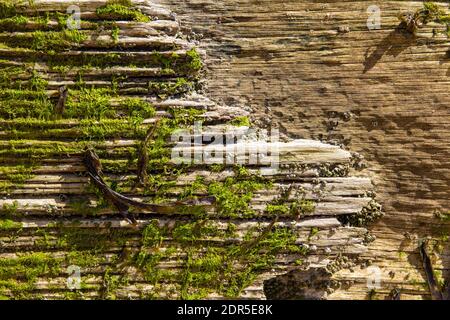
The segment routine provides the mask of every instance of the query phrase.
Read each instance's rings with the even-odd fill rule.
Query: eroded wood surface
[[[276,141],[269,140],[266,132],[261,141],[254,139],[246,120],[243,126],[232,122],[250,115],[248,107],[228,101],[214,101],[202,90],[200,69],[195,64],[198,54],[192,51],[200,42],[173,32],[178,27],[174,14],[166,6],[156,6],[151,1],[132,0],[131,7],[151,16],[152,21],[125,21],[103,24],[97,9],[108,1],[80,1],[83,21],[80,32],[66,31],[54,14],[43,20],[28,21],[39,13],[61,11],[74,1],[64,0],[36,0],[31,8],[18,9],[29,19],[19,25],[21,31],[11,30],[8,20],[0,36],[3,73],[0,135],[1,171],[0,207],[2,215],[0,235],[1,296],[11,298],[205,298],[231,297],[263,299],[272,295],[270,290],[281,296],[286,286],[266,286],[271,279],[292,271],[302,279],[311,279],[313,288],[297,286],[295,292],[305,298],[326,298],[351,280],[353,275],[339,277],[339,269],[368,264],[368,245],[373,239],[365,224],[381,214],[370,177],[355,173],[361,166],[357,155],[338,146],[312,139],[294,139],[284,134]],[[228,163],[218,169],[204,163],[194,163],[180,171],[173,171],[175,162],[166,151],[212,153],[208,140],[192,147],[179,146],[165,134],[171,119],[178,121],[174,126],[192,129],[192,119],[202,120],[206,126],[200,132],[193,130],[193,137],[215,133],[225,137],[236,134],[245,139],[225,145],[237,149],[236,159],[243,167]],[[83,157],[87,147],[96,149],[95,165],[110,187],[135,203],[164,203],[172,206],[170,213],[138,207],[134,213],[137,220],[133,226],[90,183]],[[141,187],[136,180],[139,148],[150,126],[158,126],[162,121],[168,126],[158,131],[149,146],[151,153],[148,178],[158,179]],[[262,160],[249,162],[261,143],[276,148],[279,155],[279,171],[267,171]],[[70,264],[81,265],[82,287],[75,289],[68,287],[66,269]],[[59,60],[68,58],[79,63],[80,56],[90,62],[67,66]],[[177,200],[186,198],[197,206],[181,206]],[[253,128],[262,132],[264,125],[256,120]],[[62,92],[67,92],[63,106],[59,106]],[[259,181],[263,172],[272,183]],[[52,35],[47,42],[39,42],[46,33]],[[201,202],[213,194],[215,202]],[[214,151],[229,151],[220,144]],[[72,40],[56,42],[70,35]],[[90,60],[92,56],[107,60]],[[177,112],[189,112],[182,117]]]
[[[199,0],[158,0],[176,12],[184,27],[202,35],[201,45],[205,47],[210,58],[208,87],[210,96],[230,103],[244,103],[253,107],[262,124],[276,124],[285,132],[295,137],[334,141],[362,154],[367,162],[367,173],[373,176],[386,216],[371,229],[377,240],[370,246],[367,256],[382,272],[381,286],[373,298],[385,298],[393,288],[402,288],[402,299],[429,298],[418,250],[418,239],[429,236],[442,240],[448,234],[448,224],[435,218],[434,212],[449,210],[450,165],[448,161],[450,150],[449,42],[445,34],[433,35],[433,28],[445,32],[445,26],[432,24],[421,29],[416,40],[394,32],[399,23],[397,16],[400,12],[413,11],[422,6],[422,1],[374,1],[232,0],[221,1]],[[339,299],[368,298],[367,277],[370,269],[340,270],[340,278],[357,281],[342,287],[329,297]],[[369,31],[366,25],[369,5],[378,5],[381,10],[381,29]],[[442,241],[443,252],[432,254],[436,269],[448,275],[448,246]],[[435,2],[442,6],[448,12],[448,2]],[[340,27],[348,27],[348,32],[339,32]]]

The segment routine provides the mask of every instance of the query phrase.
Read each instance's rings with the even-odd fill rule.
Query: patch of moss
[[[128,279],[126,276],[119,274],[113,274],[113,270],[111,267],[107,267],[103,275],[102,292],[102,299],[116,300],[116,293],[117,291],[120,287],[128,284]]]
[[[417,10],[413,13],[408,12],[402,14],[398,16],[401,22],[401,26],[410,32],[415,34],[420,27],[429,23],[434,22],[443,24],[447,26],[447,33],[449,28],[450,20],[450,14],[446,14],[446,13],[440,6],[433,2],[424,2],[423,7]],[[437,34],[437,30],[433,29],[433,35]]]
[[[135,9],[128,5],[124,5],[123,3],[117,3],[111,2],[107,4],[96,9],[96,14],[100,19],[109,20],[132,20],[138,22],[149,22],[152,20],[147,16],[137,9]]]
[[[197,176],[195,180],[190,184],[184,188],[184,189],[179,196],[180,201],[181,200],[188,199],[196,199],[198,194],[205,194],[207,191],[207,187],[203,177],[201,176]]]
[[[16,15],[16,5],[18,5],[18,3],[14,1],[8,0],[1,0],[0,3],[0,18],[8,18],[12,17]]]
[[[29,34],[29,33],[16,34],[13,38],[8,35],[0,36],[0,41],[1,41],[11,47],[15,48],[17,47],[30,49],[50,53],[60,52],[77,46],[87,39],[87,35],[83,31],[67,29],[60,31],[41,31],[39,30]]]
[[[315,212],[316,204],[314,201],[306,199],[300,199],[298,200],[293,202],[290,206],[290,214],[294,216],[298,217],[306,215],[309,215]]]
[[[60,261],[52,257],[51,254],[39,252],[22,254],[17,258],[13,259],[0,259],[0,291],[4,294],[8,292],[12,293],[12,297],[17,298],[15,299],[25,298],[26,293],[31,291],[35,288],[35,284],[38,277],[46,275],[58,274],[60,269]]]
[[[266,208],[266,212],[270,215],[276,216],[277,215],[287,215],[290,211],[290,209],[288,205],[284,204],[268,204]]]
[[[112,117],[116,114],[111,107],[110,102],[113,91],[109,88],[84,88],[84,87],[79,90],[70,90],[69,93],[64,113],[64,117],[69,118],[100,119],[108,117]]]
[[[17,165],[13,167],[0,167],[0,175],[4,176],[6,180],[12,183],[16,188],[22,186],[26,181],[30,179],[34,176],[33,171],[35,167],[33,165],[29,164],[30,165]]]
[[[148,84],[149,94],[155,94],[161,98],[166,98],[172,96],[188,93],[194,89],[194,83],[190,82],[185,78],[177,78],[175,82],[160,82],[150,81]]]
[[[8,204],[4,203],[1,208],[0,212],[2,216],[11,217],[17,216],[17,211],[19,207],[19,204],[16,199],[15,201],[12,202],[12,204]]]
[[[241,180],[231,177],[227,177],[224,182],[213,182],[208,187],[208,194],[215,197],[217,210],[220,216],[237,217],[250,217],[255,215],[255,211],[250,208],[250,201],[252,200],[254,192],[264,188],[265,184],[263,182],[255,180]]]
[[[247,116],[243,116],[241,117],[237,117],[229,122],[229,124],[240,127],[244,126],[249,127],[251,126],[250,120]]]
[[[203,68],[203,65],[202,60],[196,48],[193,48],[186,52],[187,58],[186,65],[188,69],[194,71],[194,72],[199,71]]]
[[[103,68],[112,67],[112,66],[124,64],[125,62],[120,54],[118,53],[111,52],[103,54],[91,54],[86,52],[82,52],[76,55],[71,55],[51,54],[46,56],[45,58],[49,66],[52,70],[56,70],[58,68],[65,68],[69,70],[78,67],[87,68],[87,69],[96,67]]]
[[[450,221],[450,210],[446,211],[438,211],[434,212],[434,215],[442,221]]]
[[[12,230],[21,229],[22,227],[22,223],[8,219],[0,219],[0,230]]]
[[[8,30],[15,31],[19,30],[25,26],[28,22],[28,18],[24,16],[20,15],[18,15],[8,18],[0,19],[0,30],[4,30],[6,31]]]
[[[111,30],[111,38],[112,38],[114,43],[117,44],[119,39],[120,28],[116,26],[113,26]]]
[[[146,280],[157,286],[159,281],[179,283],[179,292],[182,299],[201,299],[212,293],[219,293],[231,298],[239,296],[243,289],[252,283],[259,273],[271,268],[277,255],[283,252],[288,252],[302,256],[308,253],[302,246],[296,245],[297,235],[287,228],[275,228],[269,232],[264,229],[251,230],[244,237],[244,243],[239,245],[229,244],[224,246],[210,241],[205,250],[205,244],[208,239],[221,239],[226,240],[235,236],[236,225],[230,223],[226,230],[219,230],[213,222],[203,217],[197,220],[180,222],[174,227],[160,226],[157,219],[150,223],[143,232],[141,249],[134,257],[133,261],[145,275]],[[171,246],[165,250],[161,248],[173,240],[185,255],[181,258],[182,266],[176,273],[161,269],[161,263],[177,254],[176,248]]]

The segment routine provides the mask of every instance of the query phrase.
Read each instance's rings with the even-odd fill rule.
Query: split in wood
[[[148,129],[146,136],[143,142],[141,147],[140,152],[138,163],[138,168],[137,172],[138,178],[140,184],[145,186],[147,184],[148,180],[148,175],[147,171],[148,165],[148,144],[150,140],[154,135],[159,124],[159,119],[157,119],[153,126]]]
[[[134,200],[123,195],[111,189],[105,182],[101,176],[101,164],[99,158],[93,149],[87,149],[84,154],[84,158],[83,160],[91,180],[102,193],[106,200],[115,206],[121,215],[129,222],[133,224],[137,224],[137,221],[133,214],[129,212],[129,208],[133,207],[150,210],[157,213],[166,214],[174,213],[177,211],[177,207],[184,206],[194,206],[211,205],[215,202],[215,198],[209,197],[201,199],[182,201],[177,201],[173,203],[163,205],[146,203]]]
[[[61,118],[64,112],[69,90],[68,89],[66,86],[61,86],[59,89],[59,96],[57,104],[55,108],[55,112],[54,114],[57,119]]]
[[[389,299],[392,300],[401,300],[401,290],[399,288],[395,288],[390,292],[389,297]]]
[[[422,241],[419,247],[420,254],[422,259],[423,267],[426,275],[426,279],[430,290],[431,296],[433,300],[449,300],[449,297],[444,297],[443,291],[440,287],[436,279],[431,261],[427,251],[427,241]]]

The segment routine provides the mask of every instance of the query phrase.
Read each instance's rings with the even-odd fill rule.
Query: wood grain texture
[[[0,45],[1,69],[0,118],[0,296],[13,299],[34,298],[214,298],[225,297],[265,299],[273,294],[282,295],[288,286],[271,283],[273,278],[293,272],[314,287],[300,287],[294,292],[304,298],[327,298],[352,277],[331,278],[338,270],[367,263],[367,244],[374,240],[365,225],[381,214],[370,178],[356,172],[361,166],[357,154],[336,145],[311,139],[294,139],[284,134],[274,142],[260,122],[249,129],[250,109],[241,104],[210,99],[202,88],[200,55],[194,48],[200,43],[180,31],[173,12],[149,1],[135,0],[119,8],[128,13],[115,25],[113,17],[100,15],[98,7],[111,5],[106,0],[80,1],[83,22],[79,31],[67,30],[59,19],[71,0],[41,0],[15,9],[24,16],[1,21]],[[208,156],[221,153],[228,158],[231,149],[238,160],[215,168],[203,161],[176,166],[174,154],[187,153]],[[136,181],[137,159],[142,147],[149,153],[148,185]],[[69,265],[81,266],[83,284],[76,290],[68,287],[66,270]],[[206,138],[191,147],[191,139],[213,134],[218,140],[238,134],[240,139],[214,145]],[[280,170],[272,171],[256,153],[269,150],[265,158],[275,158]],[[189,148],[170,136],[179,129],[188,131]],[[148,22],[130,21],[137,9],[152,17]],[[147,147],[141,144],[152,125],[157,131]],[[201,120],[207,125],[199,132],[193,120]],[[88,182],[94,178],[107,182],[95,186]],[[124,220],[129,206],[135,219]],[[65,106],[58,105],[65,90]],[[48,12],[46,20],[37,16]],[[59,114],[52,112],[57,102]]]
[[[377,239],[370,247],[367,256],[382,272],[381,286],[374,298],[385,298],[393,287],[403,288],[402,298],[429,298],[417,250],[418,239],[429,236],[440,239],[448,233],[448,225],[433,217],[435,211],[447,211],[450,207],[449,187],[450,183],[450,140],[449,41],[443,33],[433,37],[433,29],[445,32],[445,26],[430,24],[420,30],[416,39],[394,32],[399,23],[396,14],[406,11],[413,11],[422,6],[422,1],[314,1],[292,0],[227,0],[223,1],[203,0],[159,0],[177,13],[185,31],[193,30],[209,55],[208,92],[212,98],[231,104],[244,104],[252,107],[261,124],[274,124],[289,136],[300,138],[312,138],[334,142],[363,155],[367,164],[366,174],[373,176],[378,193],[387,215],[371,229]],[[337,299],[367,298],[367,269],[341,270],[340,279],[355,280],[354,284],[343,286],[329,297]],[[368,16],[366,12],[370,5],[378,5],[381,10],[381,30],[368,30],[366,23]],[[449,266],[445,261],[449,249],[445,241],[443,253],[432,255],[437,268],[447,275]],[[448,2],[436,2],[448,11]],[[339,27],[348,27],[349,32],[339,32]]]

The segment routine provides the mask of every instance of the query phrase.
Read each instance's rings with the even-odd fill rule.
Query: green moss
[[[64,113],[64,117],[69,118],[96,119],[101,119],[107,117],[111,118],[116,115],[111,107],[110,102],[113,91],[109,88],[82,88],[79,90],[70,90],[69,93]]]
[[[120,287],[128,284],[128,278],[125,276],[118,274],[113,274],[113,270],[111,267],[107,267],[104,273],[103,278],[102,299],[106,299],[113,300],[117,299],[116,292]]]
[[[162,242],[164,239],[163,232],[160,230],[159,225],[157,220],[152,220],[145,228],[142,234],[142,242],[143,246],[148,247],[155,247],[160,246]]]
[[[305,199],[299,199],[291,204],[290,209],[290,214],[294,216],[298,217],[306,215],[309,215],[315,212],[316,204],[314,201]]]
[[[52,103],[47,95],[46,90],[48,83],[37,71],[27,67],[26,65],[15,67],[8,67],[1,70],[0,77],[0,87],[8,88],[0,94],[0,118],[12,119],[18,117],[33,117],[43,119],[50,117],[53,111],[53,107]]]
[[[116,26],[113,26],[111,32],[111,36],[115,44],[116,43],[117,45],[119,38],[120,28]]]
[[[171,157],[171,150],[167,144],[172,134],[177,130],[181,128],[185,128],[193,124],[203,112],[202,110],[190,109],[170,109],[166,110],[171,114],[171,118],[163,118],[157,123],[157,127],[154,134],[154,140],[147,147],[147,152],[149,160],[148,163],[148,168],[154,176],[154,186],[159,188],[158,185],[162,178],[155,175],[156,171],[163,172],[166,176],[173,174],[179,175],[181,172],[173,168],[173,165],[169,164]]]
[[[59,12],[55,12],[54,14],[53,12],[53,16],[58,23],[58,27],[61,29],[66,29],[67,25],[67,21],[69,17],[69,15],[68,14],[64,14]],[[75,41],[79,43],[82,41],[84,41],[86,39],[80,38],[80,35],[75,35]]]
[[[95,206],[91,204],[88,198],[74,198],[76,199],[71,199],[68,203],[68,205],[74,212],[83,216],[95,216],[103,209],[107,207],[107,206],[106,202],[102,201],[98,201],[100,202]]]
[[[6,35],[0,37],[0,41],[13,48],[17,47],[31,49],[37,51],[41,51],[49,53],[60,52],[77,46],[87,39],[87,35],[83,31],[66,29],[68,30],[56,31],[35,31],[32,33],[26,33],[18,34],[13,37]]]
[[[237,117],[228,123],[234,126],[242,127],[243,126],[250,127],[251,125],[249,118],[247,116],[243,116],[241,117]]]
[[[289,204],[286,198],[283,197],[270,204],[267,205],[266,210],[267,214],[273,216],[287,216],[289,215],[297,218],[314,213],[316,205],[315,201],[304,199],[299,199]]]
[[[182,284],[181,293],[183,298],[190,299],[195,298],[195,299],[204,297],[208,292],[219,292],[227,297],[234,298],[240,295],[243,289],[251,284],[256,278],[259,273],[271,267],[275,260],[275,256],[283,251],[287,251],[300,254],[307,254],[301,248],[295,245],[296,237],[292,232],[286,229],[276,229],[267,234],[256,243],[253,242],[254,238],[249,239],[251,246],[246,245],[238,246],[230,245],[226,248],[219,248],[209,247],[206,253],[200,254],[192,249],[188,253],[181,276]]]
[[[0,219],[0,230],[9,230],[13,229],[13,230],[22,228],[22,224],[21,222],[17,222],[9,219]]]
[[[148,84],[149,94],[155,94],[161,98],[165,98],[176,95],[188,93],[194,89],[194,84],[185,78],[177,78],[175,82],[158,82],[150,81]]]
[[[446,211],[438,211],[434,212],[435,216],[441,220],[442,221],[450,221],[450,210]]]
[[[116,173],[125,173],[129,171],[130,169],[130,164],[129,160],[113,160],[103,159],[102,161],[103,171],[107,172]]]
[[[7,18],[0,18],[0,24],[1,30],[6,31],[14,32],[25,31],[29,31],[30,29],[29,23],[36,24],[41,31],[46,30],[63,30],[67,28],[67,20],[69,16],[68,14],[64,14],[60,12],[38,12],[35,17],[25,16],[20,14],[16,14]],[[53,25],[49,25],[50,21],[56,21],[58,25],[56,27]]]
[[[0,100],[0,117],[5,119],[24,118],[33,117],[39,119],[48,119],[52,116],[54,107],[50,100],[46,95],[36,94],[34,101],[26,100],[20,100],[10,99]]]
[[[320,230],[316,227],[312,227],[314,228],[311,228],[310,233],[308,239],[310,239],[314,237],[319,231]]]
[[[33,159],[33,161],[52,157],[57,158],[72,157],[70,156],[79,155],[84,151],[86,147],[95,147],[102,146],[102,143],[98,142],[81,141],[73,142],[61,142],[57,141],[53,142],[41,142],[39,143],[34,140],[26,141],[28,140],[10,140],[0,151],[0,155],[5,156],[14,156],[18,159],[22,158],[24,159]],[[107,156],[111,157],[112,159],[117,158],[124,157],[128,158],[136,154],[136,147],[116,147],[111,150],[106,149],[104,147],[98,150],[98,155],[103,158]]]
[[[0,154],[24,165],[1,167],[0,174],[10,184],[21,184],[31,177],[36,164],[47,158],[79,156],[86,146],[95,146],[102,161],[104,172],[128,172],[136,163],[136,147],[128,147],[106,150],[100,140],[108,138],[125,138],[140,139],[144,137],[147,129],[142,120],[155,117],[155,107],[141,99],[119,97],[119,87],[123,78],[113,77],[110,88],[87,87],[83,73],[90,68],[103,68],[117,65],[162,66],[164,75],[191,73],[201,68],[201,62],[194,49],[185,56],[171,53],[167,63],[158,52],[148,61],[135,61],[132,55],[116,53],[92,55],[88,52],[66,55],[60,52],[79,46],[88,37],[84,31],[66,30],[67,14],[52,13],[33,17],[15,16],[1,17],[0,25],[26,30],[25,24],[38,22],[40,30],[34,32],[18,33],[14,38],[2,37],[1,41],[10,47],[31,49],[27,51],[16,50],[24,64],[19,66],[6,61],[0,61],[0,117],[2,121],[2,130],[9,141],[3,143]],[[139,229],[85,228],[75,223],[70,226],[56,224],[34,230],[28,228],[22,231],[35,239],[34,249],[56,250],[68,252],[58,259],[48,256],[48,262],[24,262],[23,267],[3,269],[4,280],[0,286],[0,294],[9,297],[38,297],[33,291],[35,278],[56,275],[62,265],[73,264],[86,268],[115,262],[118,257],[105,259],[105,252],[126,244],[139,234]],[[151,255],[143,250],[155,247],[170,236],[179,239],[179,245],[188,245],[196,237],[216,237],[233,232],[232,223],[226,232],[199,221],[191,223],[176,225],[174,230],[159,230],[148,226],[142,233],[143,249],[134,261],[147,271],[144,277],[149,281],[156,283],[162,280],[179,282],[181,275],[157,269],[157,263],[174,254],[175,248]],[[168,139],[174,130],[190,126],[203,112],[199,110],[170,110],[171,118],[160,120],[155,141],[149,146],[152,180],[146,188],[146,192],[163,199],[183,169],[169,164],[170,154]],[[57,72],[67,78],[71,69],[78,68],[74,86],[70,86],[62,120],[54,120],[55,95],[51,97],[47,79],[35,70],[33,65],[36,61],[46,63],[52,72]],[[109,4],[98,10],[98,15],[106,19],[117,18],[138,21],[149,21],[148,17],[130,7],[131,3],[123,1]],[[106,202],[98,192],[98,204],[91,204],[90,196],[70,197],[65,204],[72,209],[71,214],[82,216],[99,214],[106,206]],[[187,76],[170,80],[160,86],[156,83],[149,85],[149,92],[161,96],[185,94],[196,86]],[[119,288],[127,283],[125,277],[119,276],[119,269],[114,266],[105,270],[103,278],[103,297],[116,299]],[[9,217],[17,218],[18,202],[11,205],[4,205],[0,213],[8,218],[0,221],[0,229],[11,232],[22,225]],[[112,188],[119,191],[125,186],[129,189],[132,184],[107,179]],[[215,265],[210,263],[211,257],[206,257],[195,268],[215,269]],[[117,43],[119,30],[111,23],[111,36]],[[195,197],[195,190],[190,189],[183,195],[187,198]],[[81,298],[77,292],[64,295],[68,298]],[[197,218],[200,213],[179,208]],[[59,214],[58,208],[49,208],[49,214]],[[20,279],[15,279],[13,274],[18,274]],[[91,196],[94,190],[86,190]],[[57,26],[49,20],[59,22]],[[27,274],[24,282],[22,273]],[[168,182],[167,176],[174,179]]]
[[[94,121],[87,119],[81,122],[80,132],[80,136],[92,140],[100,140],[104,139],[117,137],[126,138],[140,138],[145,134],[145,130],[133,123],[125,122],[122,120],[102,119],[101,121]]]
[[[0,69],[0,87],[3,88],[12,88],[16,87],[15,84],[22,84],[18,78],[23,75],[24,76],[30,76],[26,66],[24,65],[16,66],[18,65],[8,65],[10,66],[5,66]],[[17,86],[17,89],[27,89],[21,87],[23,86],[19,85],[21,86]]]
[[[190,223],[183,223],[178,225],[172,232],[172,236],[174,240],[182,244],[187,244],[191,243],[192,244],[197,240],[204,238],[211,237],[218,235],[218,231],[217,227],[213,226],[208,220],[200,220]]]
[[[122,106],[127,110],[128,114],[129,117],[134,118],[147,119],[155,116],[156,112],[154,107],[152,104],[145,101],[139,98],[127,98],[124,102]]]
[[[18,299],[39,299],[41,296],[35,293],[37,277],[51,277],[58,276],[64,273],[63,266],[65,258],[53,256],[51,253],[35,252],[33,253],[20,254],[17,258],[11,259],[4,259],[0,260],[0,292],[9,298]],[[82,264],[86,261],[87,255],[84,260],[79,257],[85,255],[85,253],[69,253],[66,257],[66,265],[75,262],[79,265],[88,266],[92,266],[92,263],[88,264]],[[94,256],[89,256],[89,259],[96,261]],[[49,290],[53,287],[49,285]]]
[[[23,185],[23,183],[30,179],[34,176],[33,171],[35,167],[33,165],[29,164],[27,165],[17,165],[13,167],[0,167],[0,175],[4,176],[5,178],[17,187],[19,187]]]
[[[215,197],[218,214],[222,216],[237,217],[250,217],[256,214],[250,207],[250,202],[253,197],[253,193],[258,190],[264,188],[265,184],[259,181],[243,180],[238,180],[232,177],[227,177],[224,182],[213,182],[208,187],[208,194]]]
[[[12,202],[12,204],[8,204],[4,203],[0,211],[1,215],[4,216],[12,217],[17,215],[17,211],[19,207],[19,204],[16,199],[15,201]]]
[[[295,259],[295,264],[299,266],[303,265],[304,261],[303,259],[297,259],[296,261]]]
[[[269,204],[268,206],[267,204],[266,210],[269,215],[287,215],[290,211],[290,209],[288,205],[284,204],[279,205],[277,204]]]
[[[124,118],[135,126],[139,124],[145,119],[154,116],[155,111],[152,105],[139,99],[124,99],[118,107],[111,106],[111,100],[116,92],[110,88],[87,88],[83,87],[78,90],[70,90],[63,115],[64,118],[84,119],[99,120],[107,118]],[[53,115],[54,103],[48,97],[45,91],[48,82],[44,80],[34,71],[30,77],[28,84],[31,90],[27,91],[13,90],[7,90],[0,95],[0,116],[7,119],[24,118],[35,118],[45,120],[51,119]],[[83,122],[81,127],[87,127],[87,122]]]
[[[117,119],[103,119],[99,120],[91,119],[81,119],[78,124],[67,127],[67,121],[41,120],[27,121],[31,119],[21,118],[5,122],[5,137],[15,140],[40,139],[46,140],[58,138],[68,138],[77,137],[77,140],[103,140],[109,138],[127,138],[140,139],[144,137],[146,132],[146,127],[140,124],[143,118],[133,117],[127,120]],[[67,128],[59,128],[63,122]]]
[[[132,237],[136,230],[112,228],[109,229],[100,227],[83,228],[75,223],[72,225],[59,225],[55,228],[56,242],[50,246],[61,249],[69,249],[73,251],[90,250],[93,252],[101,252],[107,250],[112,247],[116,246],[120,247],[124,245],[129,237]],[[41,244],[45,247],[45,243]],[[44,235],[45,233],[40,234]]]
[[[442,9],[435,3],[431,2],[424,2],[423,7],[422,11],[421,9],[421,14],[423,21],[425,24],[431,21],[435,20],[439,20],[440,17],[444,15],[444,13]]]
[[[196,48],[193,48],[186,52],[187,58],[186,64],[189,70],[196,72],[196,71],[200,71],[203,67],[202,59],[201,58]]]
[[[107,4],[96,9],[96,14],[100,19],[109,20],[131,20],[139,22],[148,22],[152,20],[140,11],[140,10],[129,7],[131,6],[118,3],[111,3],[111,2]]]
[[[287,228],[275,228],[269,232],[264,229],[253,230],[244,237],[244,243],[239,245],[229,244],[223,246],[207,240],[220,239],[226,240],[230,237],[235,237],[236,226],[230,222],[226,230],[219,230],[213,221],[202,218],[197,220],[180,222],[173,228],[160,226],[156,219],[146,227],[142,234],[142,249],[133,257],[133,263],[144,273],[146,280],[155,285],[162,281],[179,283],[179,292],[182,299],[200,299],[205,297],[210,293],[219,293],[231,298],[239,296],[243,289],[252,283],[259,273],[271,268],[277,255],[284,251],[303,256],[308,252],[301,246],[296,245],[297,235]],[[161,269],[160,264],[179,252],[173,247],[169,247],[165,250],[161,250],[163,243],[167,244],[171,240],[178,246],[182,246],[179,251],[186,253],[181,261],[183,265],[180,270],[174,273]]]
[[[14,1],[8,0],[1,0],[0,3],[0,18],[8,18],[12,17],[16,15],[16,6],[18,3]]]
[[[226,167],[224,164],[213,164],[209,166],[209,167],[211,171],[211,172],[218,173],[224,171]]]
[[[8,18],[0,19],[0,30],[5,30],[17,31],[18,28],[19,30],[28,23],[28,18],[24,16],[20,15],[19,15]]]
[[[9,140],[8,145],[0,150],[0,155],[9,156],[23,157],[30,158],[38,158],[42,156],[61,155],[66,155],[76,153],[80,153],[83,149],[82,145],[73,144],[69,144],[61,142],[43,143],[36,143],[32,139],[31,141],[21,140]]]
[[[431,2],[424,2],[423,7],[417,10],[413,13],[404,13],[399,16],[400,21],[402,26],[406,28],[411,33],[415,34],[420,26],[425,25],[432,22],[440,23],[446,25],[448,33],[448,30],[450,22],[450,15],[445,13],[445,12],[440,6],[435,3]],[[435,29],[433,29],[433,35],[435,35],[439,32]]]
[[[9,141],[1,146],[0,155],[39,165],[43,159],[62,157],[77,158],[87,145],[94,147],[101,158],[106,182],[115,190],[128,192],[134,186],[129,178],[121,182],[107,173],[128,173],[136,168],[137,146],[106,148],[103,139],[119,138],[142,139],[149,128],[142,121],[155,116],[155,109],[150,103],[138,98],[123,98],[122,77],[113,75],[110,88],[88,87],[86,70],[113,66],[160,67],[167,81],[150,81],[147,92],[161,98],[182,95],[197,88],[197,74],[204,67],[195,47],[185,53],[152,53],[150,58],[124,52],[118,53],[93,54],[89,52],[60,54],[65,50],[77,47],[88,38],[86,32],[66,30],[67,14],[46,15],[37,18],[16,16],[4,17],[0,24],[22,26],[27,22],[41,20],[40,31],[18,35],[12,39],[1,38],[10,46],[28,48],[35,51],[20,52],[20,61],[24,61],[24,65],[18,66],[0,60],[0,117],[10,120],[2,120],[2,129]],[[137,267],[147,281],[155,285],[152,296],[159,297],[158,284],[174,283],[183,298],[198,299],[214,292],[236,298],[260,273],[273,268],[276,256],[283,252],[302,255],[307,253],[295,243],[298,236],[290,229],[273,227],[270,231],[257,227],[244,238],[244,244],[236,245],[237,227],[230,221],[219,226],[208,218],[204,208],[179,207],[179,213],[189,216],[174,225],[160,225],[156,219],[142,230],[138,228],[88,227],[75,222],[70,225],[55,223],[44,228],[21,230],[22,234],[34,237],[34,249],[67,253],[57,258],[48,253],[13,265],[0,265],[0,281],[0,295],[19,297],[33,294],[35,278],[61,275],[62,266],[73,264],[97,273],[103,270],[102,297],[110,299],[120,298],[120,290],[129,283],[122,265]],[[189,186],[181,190],[175,185],[178,177],[191,165],[175,166],[170,163],[170,136],[176,129],[191,128],[193,122],[201,118],[202,109],[168,109],[170,117],[159,120],[154,139],[148,146],[150,182],[142,188],[151,202],[165,201],[178,195],[180,199],[193,199],[198,196],[208,194],[217,198],[218,215],[234,218],[249,217],[255,214],[250,205],[255,192],[270,187],[270,182],[252,174],[244,167],[235,167],[235,177],[210,183],[199,177]],[[62,120],[52,120],[56,95],[51,97],[46,77],[39,74],[32,65],[35,61],[44,63],[67,80],[75,82],[70,88]],[[87,188],[84,195],[68,198],[65,202],[73,216],[94,216],[106,213],[107,201],[95,188]],[[97,14],[100,19],[121,19],[145,22],[150,20],[127,1],[114,1],[98,9]],[[10,181],[21,183],[32,177],[33,166],[27,167],[25,163],[22,167],[2,167],[0,173]],[[18,203],[3,207],[1,214],[9,217],[0,222],[0,228],[10,233],[21,226],[17,219]],[[311,211],[308,203],[286,204],[268,204],[267,211],[273,215]],[[118,43],[119,29],[112,21],[92,24],[107,27],[114,42]],[[163,270],[161,264],[176,259],[181,265],[181,269]],[[232,125],[250,125],[248,118],[239,116]],[[58,208],[50,207],[48,213],[58,217],[61,213]],[[66,293],[65,298],[81,298],[80,292]],[[226,167],[219,165],[212,168],[218,173]],[[78,76],[67,79],[72,69]],[[141,238],[141,247],[136,249],[135,244]],[[50,19],[58,22],[58,26],[49,23]],[[97,196],[97,202],[92,201],[92,195]],[[90,288],[84,283],[83,289]]]
[[[36,253],[22,254],[17,258],[13,259],[0,259],[0,292],[10,292],[15,299],[24,298],[25,293],[34,290],[37,278],[42,276],[55,275],[60,272],[60,260],[53,258],[49,253],[35,252]]]
[[[76,67],[80,67],[88,69],[95,67],[104,68],[111,67],[117,65],[122,65],[126,62],[122,58],[120,54],[111,52],[103,54],[92,54],[83,52],[76,55],[68,55],[52,54],[47,56],[46,58],[49,65],[52,70],[57,70],[54,68],[68,68],[69,70]]]
[[[179,198],[180,200],[189,199],[194,199],[198,196],[195,195],[201,194],[205,194],[207,191],[207,187],[204,180],[204,177],[198,176],[197,176],[195,180],[192,183],[185,187],[181,194],[180,193]]]

